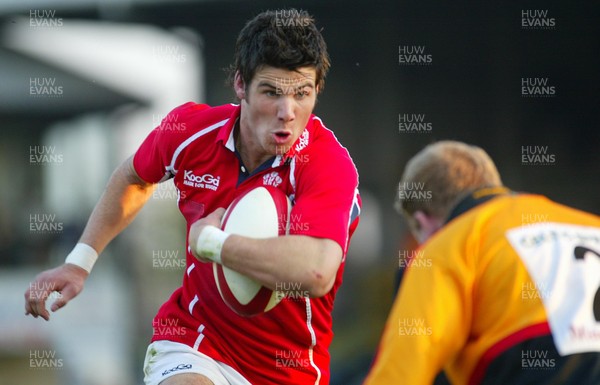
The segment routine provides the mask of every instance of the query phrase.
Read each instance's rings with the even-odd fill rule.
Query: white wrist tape
[[[65,263],[73,264],[78,266],[90,273],[98,257],[98,253],[90,246],[84,243],[78,243],[66,258]]]
[[[198,256],[220,264],[222,263],[221,257],[221,253],[224,242],[231,235],[213,226],[205,226],[199,235],[196,244],[196,249],[195,251]]]

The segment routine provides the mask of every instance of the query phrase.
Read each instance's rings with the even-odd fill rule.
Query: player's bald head
[[[479,147],[456,141],[441,141],[427,146],[408,161],[399,185],[397,205],[405,215],[412,216],[417,210],[441,219],[446,219],[453,207],[463,198],[475,190],[487,187],[496,187],[502,185],[500,176],[494,163],[487,153]],[[421,195],[407,192],[416,190],[423,192]]]

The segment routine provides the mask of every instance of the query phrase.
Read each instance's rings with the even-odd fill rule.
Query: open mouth
[[[274,140],[278,143],[284,143],[288,141],[291,137],[291,133],[286,131],[278,131],[273,134]]]

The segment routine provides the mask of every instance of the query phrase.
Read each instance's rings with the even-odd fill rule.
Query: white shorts
[[[209,379],[216,385],[253,385],[233,368],[210,357],[184,344],[164,340],[151,343],[148,347],[144,363],[144,381],[146,385],[157,385],[166,379],[174,375],[185,373],[197,373],[205,376]]]

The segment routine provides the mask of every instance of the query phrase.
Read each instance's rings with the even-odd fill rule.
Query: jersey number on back
[[[600,228],[559,223],[540,223],[509,230],[506,235],[509,241],[525,265],[544,305],[555,344],[561,355],[585,352],[600,352],[600,251]]]
[[[587,252],[595,254],[600,259],[600,253],[587,247],[583,246],[576,246],[574,250],[574,255],[576,259],[583,260]],[[593,304],[593,311],[594,317],[597,322],[600,322],[600,285],[595,294]]]

